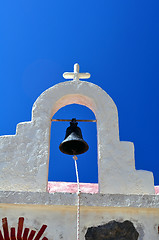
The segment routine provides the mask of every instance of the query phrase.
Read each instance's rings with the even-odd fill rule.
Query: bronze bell
[[[71,155],[78,155],[86,152],[89,148],[88,144],[83,140],[81,129],[76,125],[78,124],[75,118],[74,117],[70,123],[70,126],[67,128],[65,138],[63,142],[61,143],[59,147],[60,151],[66,154]]]

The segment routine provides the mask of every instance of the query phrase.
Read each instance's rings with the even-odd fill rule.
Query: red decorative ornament
[[[16,230],[15,227],[11,227],[9,232],[8,226],[8,222],[6,217],[2,219],[3,235],[1,229],[0,231],[0,240],[39,240],[47,227],[47,225],[42,225],[41,229],[36,233],[36,231],[34,230],[28,229],[30,228],[25,228],[23,232],[24,217],[19,217],[17,232],[16,234]],[[48,238],[47,237],[43,237],[42,240],[48,240]]]

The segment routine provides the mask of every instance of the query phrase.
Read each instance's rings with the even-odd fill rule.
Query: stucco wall
[[[17,227],[18,217],[24,217],[24,227],[27,227],[33,230],[39,230],[44,223],[48,226],[44,234],[50,240],[58,240],[63,239],[68,240],[72,240],[76,239],[76,224],[77,202],[77,194],[73,193],[57,193],[51,194],[47,193],[19,192],[4,192],[0,192],[0,217],[2,218],[7,217],[9,223],[9,227]],[[113,220],[120,222],[127,220],[131,221],[140,235],[139,240],[155,240],[159,239],[158,231],[159,219],[159,195],[133,195],[111,194],[94,194],[82,193],[80,197],[80,239],[83,240],[88,227],[101,225]]]
[[[119,137],[118,118],[117,109],[113,101],[106,92],[96,85],[89,82],[81,81],[68,81],[56,85],[42,93],[33,105],[32,116],[32,120],[28,122],[17,124],[16,135],[10,136],[0,136],[0,167],[1,171],[0,178],[0,190],[29,191],[40,191],[44,192],[47,191],[49,154],[50,146],[50,129],[52,116],[63,106],[74,103],[84,105],[91,109],[95,114],[97,121],[98,149],[98,171],[99,193],[118,193],[125,194],[129,193],[140,194],[154,194],[154,182],[152,173],[145,171],[138,171],[135,169],[134,150],[134,145],[130,142],[120,142]]]
[[[0,217],[7,217],[9,225],[9,227],[17,227],[18,217],[24,217],[24,226],[34,230],[39,230],[42,225],[45,224],[47,225],[47,229],[45,231],[44,236],[51,240],[58,240],[62,239],[67,240],[72,240],[76,239],[76,206],[37,206],[33,205],[29,206],[17,205],[0,205]],[[130,220],[134,225],[139,234],[139,240],[155,240],[159,239],[158,231],[159,215],[159,210],[153,209],[147,209],[139,208],[141,209],[131,208],[117,208],[95,207],[82,207],[80,217],[80,240],[84,239],[88,227],[101,225],[113,220],[121,222],[125,220]]]

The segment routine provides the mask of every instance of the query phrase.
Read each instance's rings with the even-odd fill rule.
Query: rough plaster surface
[[[138,171],[135,169],[134,152],[134,145],[130,142],[121,142],[119,139],[118,118],[117,109],[113,101],[108,95],[108,94],[99,87],[89,82],[81,81],[68,81],[56,85],[43,92],[33,105],[32,114],[32,121],[17,124],[16,135],[10,136],[0,136],[0,167],[1,171],[0,178],[0,190],[27,191],[38,192],[46,192],[47,189],[48,175],[49,150],[50,146],[50,129],[52,116],[63,106],[74,103],[86,106],[94,112],[97,120],[98,148],[99,189],[99,193],[144,194],[154,194],[154,182],[152,173],[145,171]]]
[[[134,208],[159,209],[159,195],[138,195],[108,194],[95,194],[81,193],[80,198],[80,204],[81,206],[92,207],[114,207],[123,208],[125,207],[130,208]],[[77,202],[77,194],[73,193],[52,193],[52,194],[41,192],[26,192],[0,191],[0,204],[12,204],[35,205],[44,205],[53,206],[51,205],[57,206],[61,205],[62,206],[76,206]]]
[[[0,214],[1,218],[7,217],[9,225],[9,227],[17,227],[18,217],[24,217],[24,228],[27,227],[34,230],[39,230],[42,225],[46,223],[47,228],[44,234],[49,240],[72,240],[76,239],[76,212],[77,210],[75,206],[62,206],[32,205],[0,204]],[[84,240],[88,228],[91,227],[105,224],[113,220],[119,222],[123,222],[127,220],[131,221],[139,234],[139,240],[155,240],[159,239],[158,231],[159,215],[159,209],[126,208],[128,207],[123,208],[89,207],[81,207],[80,218],[80,240]]]

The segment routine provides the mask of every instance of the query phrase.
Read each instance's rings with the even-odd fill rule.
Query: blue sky
[[[112,97],[118,107],[120,137],[121,141],[132,141],[135,145],[135,156],[136,168],[152,171],[155,179],[155,184],[159,185],[159,126],[158,122],[159,116],[159,102],[158,98],[159,80],[159,1],[135,0],[126,1],[122,0],[109,0],[90,1],[85,0],[75,1],[71,0],[67,1],[17,0],[0,1],[0,87],[1,91],[0,98],[0,135],[6,135],[15,134],[16,125],[21,122],[30,120],[32,106],[37,97],[48,88],[64,80],[62,76],[63,72],[73,70],[74,63],[79,62],[81,72],[91,72],[90,81],[100,86]],[[58,146],[64,137],[66,127],[70,124],[53,123],[51,137],[49,180],[66,181],[75,181],[75,172],[72,158],[59,153]],[[85,182],[98,182],[97,172],[96,127],[94,123],[79,124],[90,148],[88,152],[79,157],[80,181]],[[69,106],[57,112],[55,117],[68,118],[91,118],[95,117],[90,110],[79,106]]]

